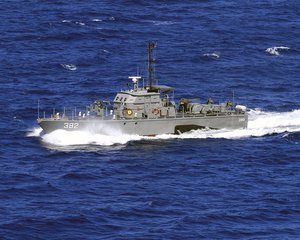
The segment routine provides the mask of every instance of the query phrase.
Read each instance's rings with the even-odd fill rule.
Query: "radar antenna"
[[[129,79],[131,79],[134,85],[134,91],[137,91],[138,89],[138,80],[142,78],[139,76],[130,76]]]

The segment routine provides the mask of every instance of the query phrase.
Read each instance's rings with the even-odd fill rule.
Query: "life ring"
[[[129,116],[132,115],[133,111],[131,109],[127,109],[127,113]]]
[[[153,114],[158,115],[160,113],[160,109],[156,108],[155,107],[152,111]]]

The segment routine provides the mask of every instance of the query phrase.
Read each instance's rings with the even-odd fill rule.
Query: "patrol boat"
[[[141,76],[129,76],[133,84],[130,90],[122,90],[116,94],[112,105],[109,101],[97,100],[85,108],[85,112],[72,111],[72,116],[67,116],[65,110],[62,114],[53,110],[53,114],[49,117],[45,117],[45,111],[43,117],[38,116],[38,123],[46,134],[56,130],[79,131],[88,131],[94,133],[107,135],[128,134],[149,136],[153,136],[161,134],[180,134],[188,131],[200,129],[238,129],[247,128],[248,118],[246,107],[241,105],[234,105],[233,100],[217,104],[210,97],[204,104],[197,101],[183,98],[176,104],[171,94],[174,93],[174,88],[163,85],[153,85],[153,51],[156,46],[154,42],[148,42],[148,85],[140,86]]]

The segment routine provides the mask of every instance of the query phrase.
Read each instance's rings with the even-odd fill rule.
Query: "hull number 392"
[[[77,129],[79,127],[79,123],[64,123],[64,129]]]

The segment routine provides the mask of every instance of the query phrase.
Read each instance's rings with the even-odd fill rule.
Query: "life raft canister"
[[[160,113],[160,109],[156,108],[155,107],[152,111],[153,114],[158,115]]]

